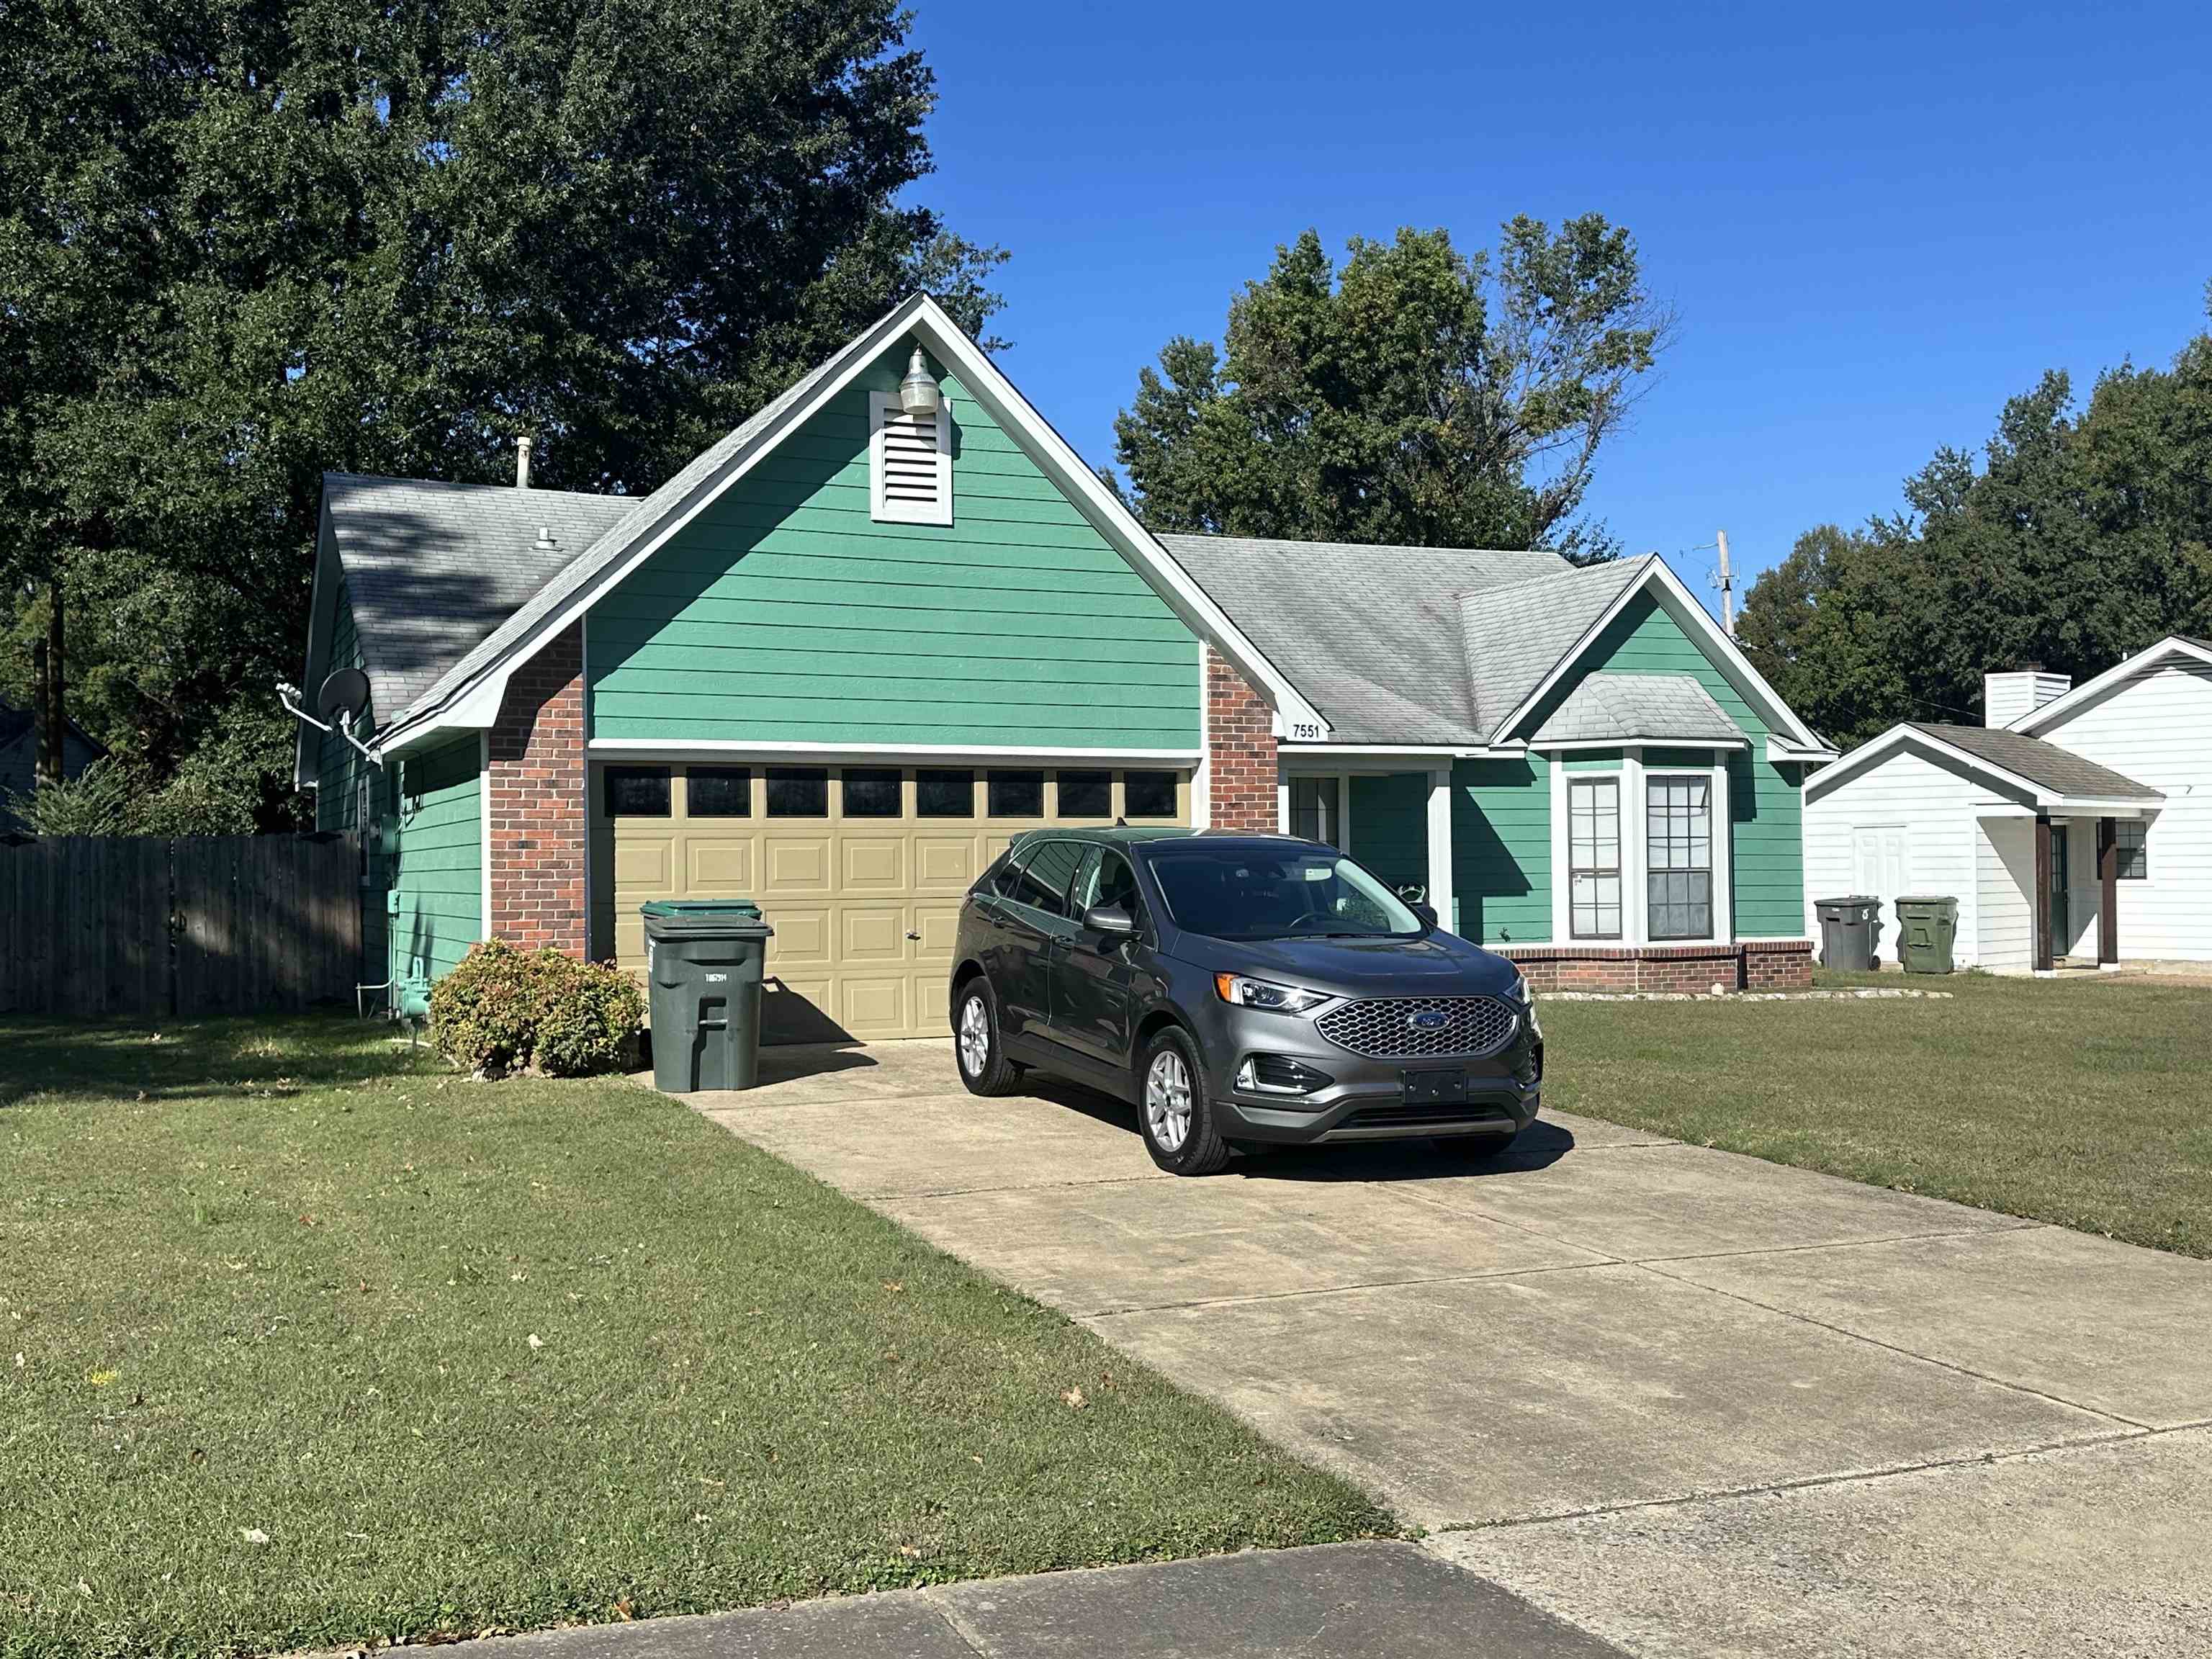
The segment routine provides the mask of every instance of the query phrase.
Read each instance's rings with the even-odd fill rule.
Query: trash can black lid
[[[758,904],[748,900],[708,901],[683,900],[656,900],[641,904],[640,909],[648,937],[664,938],[763,939],[773,937],[773,929],[763,921]]]
[[[641,914],[647,916],[670,918],[735,916],[757,920],[763,913],[757,902],[750,900],[653,900],[640,906]]]
[[[1835,907],[1860,906],[1875,904],[1881,901],[1875,895],[1857,895],[1846,896],[1815,899],[1814,903],[1820,907]]]

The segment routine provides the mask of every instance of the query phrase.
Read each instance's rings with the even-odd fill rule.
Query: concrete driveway
[[[1439,1553],[1634,1654],[2212,1654],[2212,1266],[1582,1120],[1551,1117],[1492,1164],[1445,1167],[1413,1146],[1241,1159],[1222,1177],[1181,1182],[1152,1170],[1127,1109],[1073,1087],[980,1101],[960,1088],[948,1042],[766,1052],[761,1089],[690,1098],[719,1124],[849,1193],[1384,1498]]]

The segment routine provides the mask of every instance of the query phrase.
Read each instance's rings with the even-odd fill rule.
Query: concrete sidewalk
[[[719,1124],[833,1183],[1246,1419],[1279,1443],[1362,1484],[1431,1534],[1426,1547],[1585,1630],[1640,1655],[2212,1654],[2212,1265],[1585,1121],[1553,1117],[1488,1164],[1446,1164],[1420,1144],[1242,1159],[1224,1177],[1180,1182],[1153,1170],[1125,1108],[1073,1087],[980,1101],[960,1088],[945,1042],[765,1054],[763,1088],[693,1101]]]
[[[1368,1542],[1238,1554],[1188,1561],[975,1582],[954,1586],[797,1603],[777,1608],[570,1629],[455,1645],[452,1652],[481,1651],[484,1659],[1071,1659],[1111,1654],[1118,1659],[1250,1659],[1298,1654],[1335,1659],[1618,1659],[1618,1651],[1408,1543]]]

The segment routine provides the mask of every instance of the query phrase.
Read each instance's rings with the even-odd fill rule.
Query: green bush
[[[538,1069],[555,1077],[579,1076],[620,1068],[629,1062],[645,1011],[638,986],[629,975],[611,965],[577,963],[562,956],[563,966],[545,1002],[536,1035],[534,1058]]]
[[[507,941],[493,939],[472,945],[462,962],[434,986],[429,1003],[433,1042],[455,1066],[492,1077],[534,1066],[552,1076],[574,1076],[616,1068],[626,1060],[643,1017],[642,999],[629,976],[611,967],[576,962],[555,949],[523,951]]]

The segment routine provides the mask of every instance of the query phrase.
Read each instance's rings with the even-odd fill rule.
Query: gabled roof
[[[2194,661],[2212,665],[2212,641],[2190,635],[2172,635],[2119,662],[2112,668],[2067,692],[2013,720],[2008,729],[2034,735],[2048,732],[2079,711],[2101,699],[2146,670],[2169,660]]]
[[[633,502],[582,551],[420,693],[380,734],[380,746],[405,747],[448,728],[483,728],[495,721],[507,675],[734,483],[787,434],[872,366],[890,348],[910,337],[931,352],[1185,623],[1223,654],[1289,719],[1325,726],[1325,719],[1143,528],[951,318],[925,293],[905,300],[647,496]]]
[[[1956,771],[1981,773],[2033,798],[2039,807],[2152,805],[2164,799],[2161,793],[2051,743],[2004,728],[1905,721],[1855,750],[1807,781],[1808,799],[1817,798],[1902,748],[1917,748]]]
[[[1599,622],[1656,561],[1655,555],[1583,568],[1565,567],[1513,585],[1466,594],[1459,604],[1465,664],[1483,734],[1495,740],[1505,722],[1581,643],[1595,634]]]
[[[1159,539],[1176,562],[1222,606],[1327,717],[1338,744],[1478,745],[1485,737],[1472,696],[1458,615],[1462,594],[1526,581],[1530,576],[1583,574],[1551,552],[1439,549],[1164,533]]]
[[[635,506],[629,498],[332,473],[324,478],[324,518],[333,537],[372,690],[374,714],[379,725],[388,725]],[[541,528],[551,531],[554,547],[536,546]]]
[[[1748,737],[1696,678],[1687,674],[1653,674],[1601,672],[1586,676],[1531,737],[1531,748],[1622,744],[1649,742],[1699,747],[1746,747]]]

